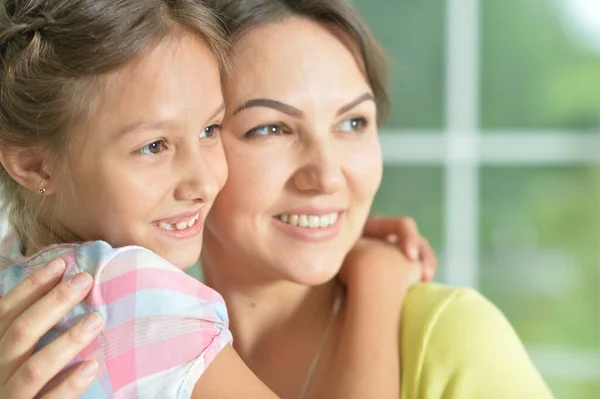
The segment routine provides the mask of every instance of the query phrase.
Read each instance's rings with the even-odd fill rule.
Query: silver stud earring
[[[46,193],[46,189],[42,187],[40,188],[39,188],[38,192],[42,195],[44,195]]]

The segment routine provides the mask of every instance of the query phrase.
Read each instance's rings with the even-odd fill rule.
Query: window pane
[[[571,399],[600,397],[598,385],[584,378],[577,383],[564,380],[559,375],[590,375],[595,370],[586,368],[591,363],[585,359],[600,352],[600,222],[600,175],[593,168],[496,168],[488,167],[481,170],[481,291],[503,310],[521,337],[534,354],[562,353],[573,361],[562,361],[560,356],[541,356],[540,359],[553,359],[554,364],[539,364],[542,370],[552,370],[547,379]]]
[[[382,184],[373,204],[373,214],[380,214],[390,216],[411,216],[417,221],[420,231],[430,242],[438,254],[442,248],[443,220],[442,216],[443,210],[443,169],[439,167],[425,167],[385,166]],[[443,281],[444,275],[440,267],[436,280]]]
[[[597,0],[499,0],[495,1],[482,1],[482,78],[481,82],[482,98],[482,114],[481,123],[484,128],[529,128],[584,129],[591,130],[600,126],[600,5]]]
[[[392,73],[391,88],[393,111],[389,125],[393,128],[439,128],[443,126],[444,58],[444,0],[413,1],[409,0],[353,0],[376,36],[382,43],[390,56]]]

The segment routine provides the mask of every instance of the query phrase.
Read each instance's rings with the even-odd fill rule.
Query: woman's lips
[[[279,215],[273,218],[273,222],[276,228],[293,238],[308,242],[322,242],[334,238],[339,234],[343,220],[343,212],[331,212],[329,213],[314,214],[306,213],[287,213]]]

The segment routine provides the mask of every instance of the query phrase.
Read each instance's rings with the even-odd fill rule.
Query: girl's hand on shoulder
[[[421,281],[422,277],[422,267],[419,262],[409,261],[396,246],[385,241],[369,238],[361,238],[348,254],[341,269],[339,277],[346,286],[350,296],[363,298],[370,297],[381,298],[386,304],[401,305],[407,290],[413,285]]]
[[[33,350],[39,339],[78,303],[84,299],[92,288],[93,279],[89,274],[81,273],[64,282],[60,282],[65,269],[65,262],[59,258],[50,262],[43,268],[34,272],[5,296],[0,299],[0,398],[23,399],[41,398],[46,399],[72,399],[79,398],[89,386],[97,372],[97,365],[91,361],[79,365],[60,379],[52,381],[59,372],[101,332],[102,322],[97,314],[88,314],[80,322],[49,345],[31,356]]]
[[[363,233],[365,237],[369,237],[386,241],[397,246],[407,258],[408,260],[421,263],[423,270],[423,281],[427,282],[433,280],[437,269],[437,258],[428,241],[420,233],[416,222],[411,217],[395,217],[373,216],[368,219],[365,225]]]

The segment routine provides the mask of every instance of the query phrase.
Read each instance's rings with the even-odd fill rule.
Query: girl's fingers
[[[98,369],[97,363],[93,361],[87,361],[78,366],[76,369],[71,372],[54,387],[40,398],[42,399],[78,399],[89,387],[97,373]]]

